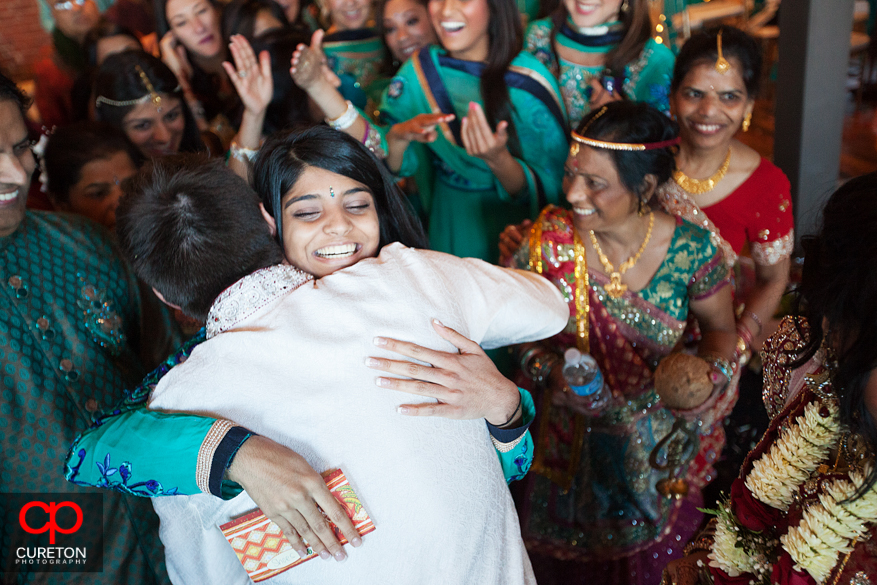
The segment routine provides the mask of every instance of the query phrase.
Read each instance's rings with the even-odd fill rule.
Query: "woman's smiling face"
[[[281,200],[282,214],[282,240],[287,259],[294,265],[318,278],[350,266],[362,259],[376,256],[379,248],[380,236],[379,220],[371,191],[363,184],[341,175],[316,167],[308,167],[302,173],[295,185]]]
[[[404,62],[422,47],[437,42],[437,36],[432,26],[426,6],[415,0],[389,0],[384,5],[384,11],[382,24],[386,43],[396,61]]]
[[[637,211],[637,197],[625,187],[620,178],[613,159],[608,152],[583,145],[575,144],[566,162],[563,190],[572,207],[574,224],[580,235],[590,230],[598,231],[621,224]]]

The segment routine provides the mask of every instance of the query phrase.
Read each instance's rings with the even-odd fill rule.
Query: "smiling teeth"
[[[722,127],[719,125],[713,125],[695,124],[695,128],[700,131],[705,132],[713,132],[717,131]]]
[[[456,32],[462,29],[466,24],[462,22],[442,22],[441,25],[442,28],[449,32]]]
[[[592,208],[588,209],[576,207],[573,207],[573,212],[578,215],[584,216],[588,216],[594,214],[597,210]]]
[[[348,245],[329,246],[317,250],[315,254],[320,257],[333,259],[349,257],[356,251],[356,244],[346,244]]]
[[[8,193],[0,194],[0,203],[2,203],[14,200],[18,195],[19,191],[20,190],[16,189]]]

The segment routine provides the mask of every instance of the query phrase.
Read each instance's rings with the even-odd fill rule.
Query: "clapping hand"
[[[468,155],[483,159],[489,163],[495,161],[507,151],[508,133],[508,121],[499,121],[495,134],[491,129],[481,105],[474,102],[470,102],[467,115],[462,120],[462,137],[463,145]]]

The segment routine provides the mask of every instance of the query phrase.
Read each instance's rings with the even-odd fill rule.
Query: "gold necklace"
[[[609,274],[610,283],[604,287],[608,295],[613,298],[618,298],[622,296],[627,289],[627,285],[621,283],[622,274],[634,266],[642,255],[651,237],[654,223],[654,213],[649,213],[649,225],[644,241],[635,255],[629,258],[621,264],[616,271],[602,250],[598,242],[595,234],[593,230],[589,231],[590,240],[605,271]]]
[[[684,190],[689,193],[696,195],[704,194],[714,189],[718,183],[725,175],[729,169],[731,156],[731,148],[730,146],[724,161],[715,174],[706,179],[700,180],[689,177],[679,169],[675,170],[673,174],[674,181]]]

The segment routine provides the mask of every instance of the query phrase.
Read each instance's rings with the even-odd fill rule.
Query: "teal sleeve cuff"
[[[534,450],[532,437],[528,429],[535,418],[535,406],[532,397],[528,391],[520,388],[522,403],[522,415],[521,426],[513,429],[501,429],[487,423],[507,484],[521,479],[527,474],[532,464]]]

